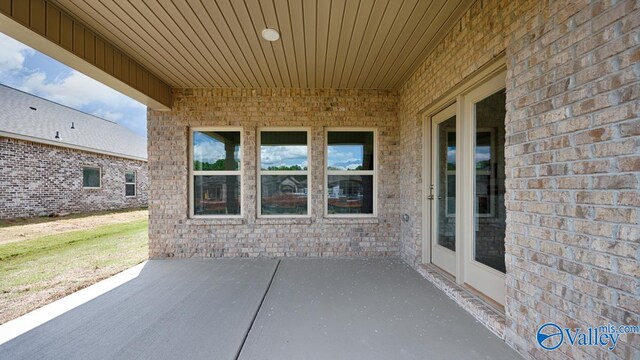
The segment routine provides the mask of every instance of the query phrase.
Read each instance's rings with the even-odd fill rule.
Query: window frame
[[[137,196],[137,171],[135,170],[125,170],[125,197],[128,198],[133,198]],[[126,195],[126,186],[129,185],[133,185],[134,187],[134,194],[132,195]],[[134,177],[134,178],[133,182],[127,182],[126,178],[127,174],[128,173],[132,173]]]
[[[246,168],[243,161],[244,155],[244,136],[242,127],[226,126],[218,126],[214,127],[189,127],[189,140],[188,144],[189,148],[188,177],[189,191],[189,218],[200,219],[239,219],[244,218],[245,211],[244,200],[244,195],[245,191],[242,171]],[[240,133],[240,144],[239,157],[238,161],[240,165],[240,170],[225,170],[221,171],[211,170],[201,170],[195,171],[193,165],[194,159],[193,148],[194,132],[232,132],[236,131]],[[234,215],[224,214],[218,215],[214,214],[200,215],[195,215],[195,198],[194,177],[199,175],[236,176],[240,176],[240,194],[239,198],[240,208],[240,214]]]
[[[82,189],[92,190],[101,189],[102,189],[102,168],[99,166],[83,165],[82,168]],[[88,187],[84,186],[84,170],[86,169],[97,169],[99,172],[99,186],[95,187]]]
[[[271,219],[294,218],[310,218],[312,213],[312,207],[311,200],[312,196],[311,155],[311,127],[261,127],[257,129],[256,154],[257,160],[256,164],[257,190],[257,206],[256,210],[257,218]],[[286,214],[276,215],[262,215],[262,175],[307,175],[307,214],[303,215],[290,215]],[[262,132],[304,132],[307,134],[307,170],[261,170],[261,136]]]
[[[327,127],[324,131],[324,184],[323,197],[324,217],[329,218],[353,219],[356,218],[378,218],[378,170],[379,166],[378,129],[373,127]],[[370,214],[329,214],[328,209],[328,178],[332,175],[373,175],[373,212]],[[373,144],[374,148],[373,155],[373,170],[328,170],[328,136],[329,132],[373,132]]]

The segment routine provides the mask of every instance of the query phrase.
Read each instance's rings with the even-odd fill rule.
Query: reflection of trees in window
[[[239,156],[240,152],[240,131],[196,131],[191,135],[194,140],[193,147],[194,158],[192,166],[194,190],[193,195],[193,215],[239,215],[241,210],[240,203],[240,181],[241,177]],[[196,147],[199,147],[196,155]]]
[[[375,165],[374,161],[375,149],[375,132],[371,130],[343,131],[338,129],[327,132],[327,181],[328,185],[327,194],[327,214],[374,214],[374,200],[375,196],[374,183]],[[344,154],[357,157],[348,159]]]
[[[260,131],[259,140],[260,159],[259,174],[260,181],[259,216],[303,216],[308,215],[308,179],[309,171],[306,165],[309,161],[308,152],[309,131],[305,130],[287,130],[265,129]]]

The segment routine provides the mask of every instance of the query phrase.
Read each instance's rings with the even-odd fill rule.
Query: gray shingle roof
[[[0,135],[18,138],[66,147],[76,148],[88,151],[136,159],[147,159],[147,153],[146,140],[124,127],[114,122],[81,112],[70,108],[0,84]],[[55,139],[57,131],[61,138]],[[72,123],[76,129],[71,129]]]

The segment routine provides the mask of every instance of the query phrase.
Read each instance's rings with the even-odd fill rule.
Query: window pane
[[[455,245],[456,211],[455,207],[456,195],[455,189],[456,183],[456,116],[454,116],[437,124],[436,128],[437,136],[435,143],[436,166],[434,175],[436,182],[435,211],[436,223],[432,225],[435,227],[438,244],[452,251],[456,251]]]
[[[125,195],[128,196],[135,196],[135,185],[133,184],[126,184],[125,187]]]
[[[214,131],[210,132],[194,131],[193,136],[193,162],[194,170],[217,170],[221,171],[228,170],[240,170],[240,131]]]
[[[125,175],[125,182],[128,183],[135,183],[135,173],[133,172],[126,172]]]
[[[83,187],[100,187],[100,170],[96,168],[83,168]]]
[[[328,178],[328,214],[373,214],[373,175],[330,175]]]
[[[491,171],[491,142],[492,132],[488,131],[477,131],[476,134],[475,164],[476,170],[479,171]]]
[[[194,176],[194,215],[240,215],[240,176],[236,175],[228,176]]]
[[[307,139],[307,131],[262,131],[261,135],[261,170],[306,170],[308,166]]]
[[[500,271],[505,273],[505,240],[506,220],[505,197],[505,157],[504,153],[505,143],[505,91],[502,90],[478,102],[475,107],[476,129],[476,142],[474,151],[475,175],[474,198],[475,226],[474,259],[479,262]]]
[[[328,170],[374,170],[374,134],[372,131],[352,132],[329,131],[327,142],[328,140],[327,158]]]
[[[261,175],[261,211],[262,215],[307,215],[307,198],[308,194],[307,179],[307,175],[278,176],[274,175]]]

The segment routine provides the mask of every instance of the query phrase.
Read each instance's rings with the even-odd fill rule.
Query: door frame
[[[464,96],[506,70],[506,64],[505,53],[500,53],[494,60],[480,68],[466,80],[447,91],[419,113],[423,130],[422,137],[422,197],[421,245],[422,264],[432,264],[431,237],[431,201],[427,198],[430,194],[429,188],[431,179],[431,118],[455,103],[456,113],[456,126],[458,130],[456,137],[456,163],[462,168],[468,168],[473,160],[463,155],[473,151],[473,144],[465,144],[463,137],[464,128],[463,123],[468,110],[464,108]],[[460,285],[465,284],[467,278],[464,261],[467,250],[463,244],[470,241],[462,241],[467,235],[462,230],[463,224],[473,223],[473,203],[468,196],[462,196],[463,181],[456,181],[456,246],[457,260],[455,282]]]

